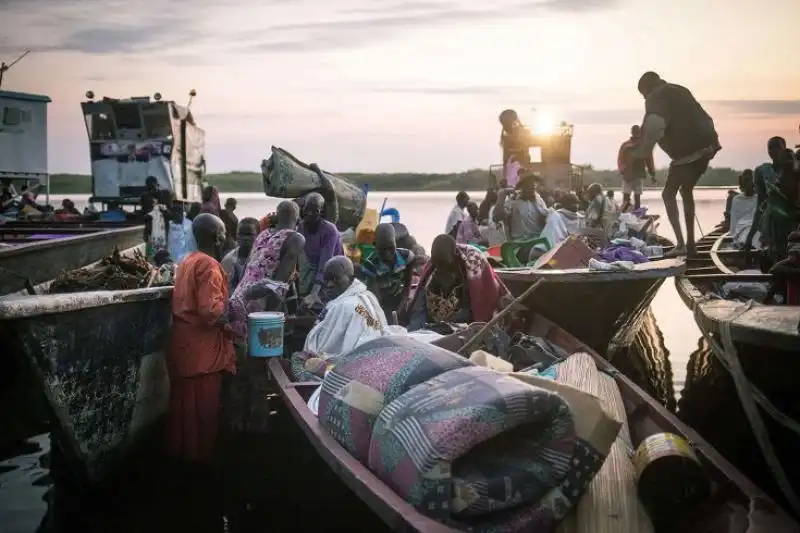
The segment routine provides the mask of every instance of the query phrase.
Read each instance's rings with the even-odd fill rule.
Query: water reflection
[[[646,392],[672,412],[676,410],[675,387],[672,366],[669,357],[670,353],[666,346],[664,337],[651,310],[647,309],[643,314],[640,328],[629,345],[613,347],[607,355],[612,364]]]

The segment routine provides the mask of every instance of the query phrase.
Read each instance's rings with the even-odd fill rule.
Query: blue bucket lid
[[[278,321],[282,322],[285,321],[285,317],[284,313],[280,312],[253,312],[248,315],[248,318],[253,319],[259,320]]]

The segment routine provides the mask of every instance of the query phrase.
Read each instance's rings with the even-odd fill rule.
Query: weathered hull
[[[264,190],[267,196],[286,198],[297,198],[311,192],[319,192],[324,195],[329,203],[333,200],[330,212],[338,214],[337,225],[341,231],[351,227],[356,227],[363,217],[366,209],[366,194],[360,187],[339,176],[322,170],[318,173],[284,149],[272,146],[270,158],[262,163],[262,170]]]
[[[12,293],[24,288],[26,277],[34,286],[54,279],[61,272],[76,269],[97,261],[111,254],[115,248],[125,250],[141,244],[143,240],[143,226],[133,226],[123,228],[83,232],[77,235],[64,237],[18,245],[0,249],[0,296]],[[41,228],[42,233],[57,234],[58,228]],[[11,229],[7,231],[21,231]]]
[[[631,343],[642,322],[644,314],[666,278],[680,273],[684,267],[683,262],[666,260],[646,264],[649,270],[625,273],[585,272],[581,276],[579,271],[536,271],[528,269],[498,269],[497,273],[515,297],[520,295],[541,277],[547,281],[523,303],[530,309],[542,315],[575,335],[597,352],[605,354],[610,344],[625,346]]]
[[[52,430],[64,447],[63,451],[69,466],[78,479],[93,483],[103,480],[158,425],[166,411],[169,393],[169,382],[164,357],[171,317],[169,298],[171,287],[130,291],[79,293],[64,295],[32,296],[14,300],[0,301],[0,330],[8,355],[21,358],[29,376],[46,398],[53,425]]]
[[[712,349],[712,343],[724,350],[724,334],[728,333],[735,353],[728,354],[738,360],[749,386],[758,390],[781,413],[793,421],[800,421],[800,405],[797,401],[797,376],[800,372],[800,306],[776,305],[763,305],[711,297],[725,281],[734,281],[740,268],[748,266],[742,255],[721,250],[721,244],[727,232],[721,225],[697,243],[700,254],[690,265],[685,275],[675,279],[676,288],[683,301],[692,311],[703,337],[697,350],[690,356],[685,386],[679,402],[680,415],[749,475],[778,499],[782,498],[781,491],[762,453],[744,409],[730,370],[723,362],[726,357]],[[777,422],[762,405],[760,409],[768,437],[795,493],[800,492],[800,465],[796,460],[796,451],[800,445],[800,434]],[[731,425],[730,420],[742,421]]]

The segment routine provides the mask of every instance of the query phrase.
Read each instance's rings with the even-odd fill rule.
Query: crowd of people
[[[169,448],[172,454],[193,464],[209,464],[213,458],[221,405],[227,406],[222,418],[223,426],[255,430],[266,421],[264,395],[252,392],[265,384],[264,364],[254,366],[248,358],[248,315],[260,311],[280,311],[293,315],[316,314],[316,322],[306,338],[303,351],[325,359],[344,353],[377,336],[408,333],[425,328],[435,323],[487,321],[511,298],[486,258],[474,247],[458,243],[449,233],[436,237],[415,288],[411,287],[420,262],[412,250],[399,247],[396,228],[392,223],[377,224],[374,249],[356,265],[346,256],[339,231],[324,217],[325,201],[317,192],[306,195],[302,202],[284,200],[264,220],[232,218],[236,203],[227,204],[228,215],[224,215],[215,189],[207,191],[199,213],[187,216],[195,248],[187,253],[176,267],[172,306],[173,325],[168,364],[172,386],[169,414]],[[158,209],[160,193],[155,185],[147,191],[153,201],[150,213],[173,213],[169,208]]]

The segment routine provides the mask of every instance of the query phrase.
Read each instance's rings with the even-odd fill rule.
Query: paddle
[[[456,352],[461,355],[465,354],[481,341],[484,336],[488,333],[491,328],[501,320],[519,304],[536,291],[545,281],[542,277],[531,286],[496,315],[487,323],[470,339]]]

